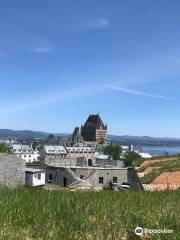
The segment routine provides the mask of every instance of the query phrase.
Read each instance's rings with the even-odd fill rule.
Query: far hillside
[[[180,138],[162,138],[146,136],[138,136],[124,135],[122,136],[112,135],[108,134],[108,140],[122,145],[128,145],[132,144],[136,146],[170,146],[168,147],[175,146],[180,146]],[[0,129],[0,139],[14,138],[23,139],[34,139],[36,138],[41,139],[45,139],[51,134],[52,134],[57,137],[62,137],[63,139],[67,139],[72,134],[70,133],[53,133],[40,131],[24,130],[18,130],[4,129]]]

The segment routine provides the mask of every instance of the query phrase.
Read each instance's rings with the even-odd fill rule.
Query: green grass
[[[163,161],[151,163],[147,165],[143,166],[137,170],[139,171],[137,172],[142,172],[148,168],[149,167],[163,167],[167,166],[167,167],[172,165],[175,166],[179,166],[180,161],[179,159],[177,160],[173,160]]]
[[[28,167],[33,166],[40,166],[40,161],[33,161],[35,162],[27,163],[26,162],[26,166],[30,166]]]
[[[146,160],[143,158],[138,158],[140,159],[133,160],[132,163],[134,167],[138,167],[142,164],[144,164],[142,163]]]
[[[150,164],[150,165],[142,167],[142,168],[138,170],[140,171],[144,171],[148,166],[153,167],[157,166],[162,167],[156,170],[153,170],[152,172],[145,175],[141,178],[141,182],[144,184],[148,184],[150,183],[158,176],[162,173],[165,172],[173,172],[180,171],[180,159],[177,160],[172,160],[159,162]]]
[[[158,159],[167,160],[170,158],[179,158],[180,156],[180,154],[178,154],[174,155],[162,156],[154,156],[148,160],[154,160]]]
[[[21,188],[12,190],[0,188],[0,239],[5,239],[9,240],[13,239],[18,240],[24,239],[28,240],[32,239],[41,240],[51,239],[54,240],[101,240],[140,239],[134,233],[134,229],[138,226],[145,228],[165,229],[170,229],[174,230],[174,234],[170,235],[154,234],[141,239],[180,239],[180,191],[148,192],[137,192],[133,191],[129,192],[110,192],[106,191],[100,192],[79,192],[57,191],[50,191],[39,189],[31,189]]]

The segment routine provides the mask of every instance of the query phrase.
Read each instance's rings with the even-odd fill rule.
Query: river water
[[[159,146],[161,147],[157,146],[142,146],[141,148],[142,152],[145,152],[155,156],[162,156],[166,154],[164,153],[168,153],[168,155],[173,155],[180,154],[180,147],[163,147]]]

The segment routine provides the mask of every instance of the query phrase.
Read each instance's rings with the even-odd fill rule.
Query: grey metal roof
[[[53,154],[57,155],[62,154],[67,154],[67,152],[64,146],[59,146],[55,145],[55,146],[52,145],[48,146],[50,145],[45,145],[44,148],[47,154]]]
[[[94,152],[95,151],[94,148],[88,147],[67,147],[65,148],[69,151],[67,152]]]
[[[22,153],[22,149],[21,144],[13,144],[12,147],[14,152],[17,153]]]
[[[32,147],[28,145],[18,144],[13,144],[12,147],[14,151],[14,153],[21,154],[29,154],[33,153],[33,151]]]

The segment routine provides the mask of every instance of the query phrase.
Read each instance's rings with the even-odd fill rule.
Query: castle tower
[[[81,134],[84,140],[87,141],[95,141],[99,143],[105,143],[105,142],[107,138],[107,125],[104,125],[104,124],[99,115],[99,114],[95,115],[90,115],[83,126],[81,126]]]

